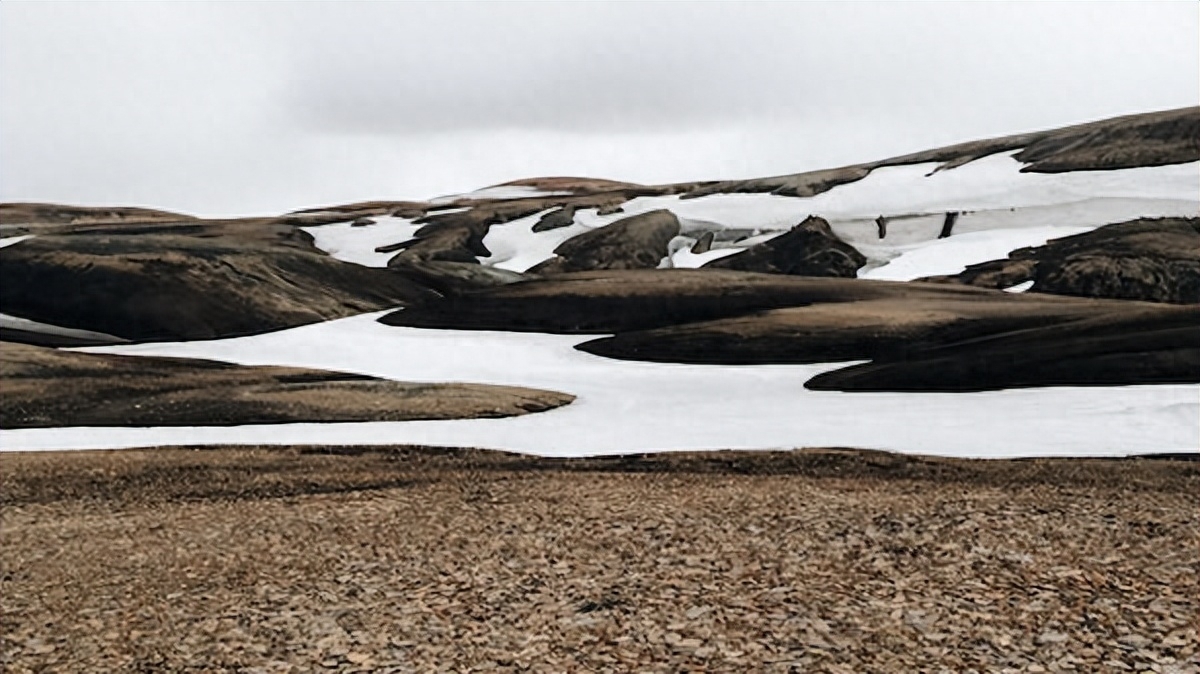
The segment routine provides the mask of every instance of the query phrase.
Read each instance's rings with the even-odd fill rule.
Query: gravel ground
[[[7,672],[48,671],[670,671],[863,672],[1125,671],[1196,672],[1200,587],[1200,463],[1185,459],[978,461],[927,459],[854,451],[688,454],[588,460],[547,460],[485,452],[408,449],[332,451],[247,449],[0,454],[2,669]]]

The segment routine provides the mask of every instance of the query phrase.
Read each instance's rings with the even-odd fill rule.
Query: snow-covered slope
[[[577,401],[557,410],[510,419],[431,422],[311,424],[191,428],[77,428],[0,431],[0,446],[8,450],[107,448],[158,445],[238,443],[269,444],[415,444],[484,447],[555,456],[608,454],[660,450],[848,446],[937,455],[986,457],[1120,455],[1195,449],[1200,443],[1200,386],[1144,386],[1101,388],[1051,388],[952,394],[831,393],[806,390],[807,378],[836,366],[697,366],[616,361],[588,355],[571,348],[588,337],[523,333],[463,332],[386,327],[368,315],[240,339],[86,349],[95,352],[200,357],[250,364],[289,365],[356,372],[409,381],[461,381],[523,385],[577,394]]]
[[[863,275],[896,280],[953,273],[969,264],[1002,258],[1016,248],[1138,217],[1200,216],[1200,163],[1065,173],[1021,173],[1022,164],[1008,152],[982,158],[955,168],[936,171],[937,163],[878,167],[866,177],[808,198],[751,193],[723,193],[691,198],[678,195],[634,197],[621,204],[621,212],[598,215],[596,208],[580,208],[569,227],[540,232],[531,229],[547,211],[490,227],[483,241],[493,255],[480,258],[480,263],[522,272],[553,256],[554,249],[569,238],[621,219],[659,209],[669,209],[682,221],[684,240],[661,266],[694,267],[762,241],[793,226],[812,214],[828,219],[834,232],[869,258]],[[318,246],[340,259],[382,267],[391,254],[374,253],[374,248],[410,237],[420,227],[400,218],[383,218],[378,225],[354,228],[345,223],[308,228]],[[472,198],[503,199],[554,195],[524,187],[504,186],[465,195]],[[980,234],[970,239],[951,243],[938,240],[946,213],[959,213],[951,239],[968,234]],[[690,246],[705,230],[718,233],[711,253],[691,255]],[[876,219],[882,215],[887,221],[886,235],[880,239]],[[935,248],[929,254],[914,254],[926,244]],[[886,270],[889,263],[902,266]]]

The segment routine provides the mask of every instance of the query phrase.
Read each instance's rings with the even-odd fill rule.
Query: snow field
[[[427,330],[389,327],[375,322],[376,313],[247,338],[200,342],[148,344],[82,349],[91,352],[196,357],[250,364],[285,365],[355,372],[406,381],[493,383],[551,389],[578,395],[576,402],[552,411],[508,419],[275,425],[230,427],[29,429],[0,431],[0,446],[7,450],[93,449],[159,445],[247,443],[279,444],[415,444],[482,447],[550,456],[582,456],[653,451],[847,446],[936,455],[978,457],[1121,455],[1195,449],[1200,443],[1200,386],[1149,386],[1090,388],[1048,388],[947,394],[815,392],[802,387],[808,378],[839,365],[708,366],[643,363],[603,359],[571,348],[592,337],[520,333]]]

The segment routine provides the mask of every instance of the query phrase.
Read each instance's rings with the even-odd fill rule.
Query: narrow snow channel
[[[577,456],[656,451],[844,446],[963,457],[1090,456],[1193,450],[1200,445],[1200,386],[1183,385],[1094,388],[1049,388],[963,394],[902,394],[815,392],[803,388],[807,378],[838,366],[693,366],[616,361],[585,354],[571,347],[591,337],[519,333],[424,330],[383,326],[373,314],[251,337],[213,341],[88,348],[89,352],[197,357],[251,364],[289,365],[364,373],[398,380],[430,382],[453,381],[519,385],[570,392],[579,397],[573,404],[552,411],[507,419],[202,427],[21,429],[0,431],[0,447],[6,450],[94,449],[165,445],[230,444],[412,444],[483,447],[549,456]]]
[[[27,332],[68,337],[116,342],[128,341],[110,334],[66,327],[43,323],[27,319],[0,313],[0,330],[19,330]]]
[[[0,238],[0,248],[2,248],[17,244],[25,240],[33,238],[34,235],[29,234],[27,235],[21,235],[10,237],[6,237]]]

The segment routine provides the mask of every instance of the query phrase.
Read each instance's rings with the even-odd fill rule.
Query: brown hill
[[[26,428],[64,426],[147,426],[230,425],[299,422],[394,421],[404,420],[503,417],[547,410],[569,403],[574,396],[536,389],[470,384],[415,384],[384,380],[361,375],[293,368],[240,366],[203,360],[78,353],[0,341],[0,428]]]
[[[109,226],[76,233],[43,234],[0,250],[0,311],[53,325],[105,333],[132,340],[169,340],[208,339],[263,332],[402,305],[436,294],[398,273],[341,262],[312,247],[310,237],[292,226],[269,222],[198,222],[182,224]]]

